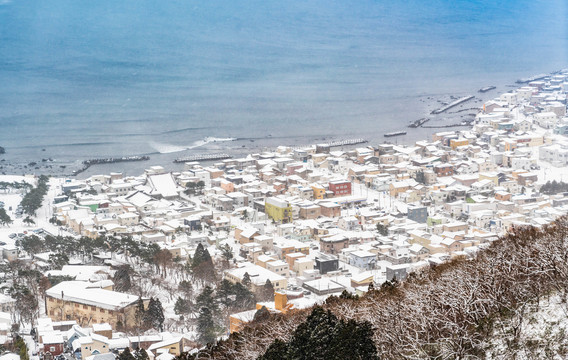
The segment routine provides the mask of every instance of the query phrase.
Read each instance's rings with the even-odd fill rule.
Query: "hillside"
[[[473,260],[458,258],[443,265],[413,274],[402,284],[388,283],[358,299],[347,296],[330,298],[323,307],[342,320],[354,320],[365,325],[367,320],[373,328],[371,338],[380,359],[532,359],[564,357],[568,354],[568,342],[564,328],[568,307],[566,300],[568,285],[568,217],[562,217],[551,225],[541,228],[517,228],[482,252]],[[239,333],[198,354],[196,358],[235,359],[255,359],[263,355],[271,344],[278,338],[277,344],[271,350],[282,348],[281,358],[291,358],[282,344],[294,340],[294,332],[312,311],[308,310],[285,316],[273,316],[252,324]],[[325,349],[333,339],[327,338],[313,345]],[[359,342],[353,341],[352,347],[357,347]]]

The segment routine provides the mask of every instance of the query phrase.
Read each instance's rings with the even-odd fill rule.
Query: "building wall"
[[[346,196],[351,195],[351,182],[347,181],[343,181],[345,182],[335,182],[329,183],[329,190],[333,192],[335,197],[336,196]]]
[[[330,242],[332,241],[326,241],[322,239],[321,241],[320,239],[320,248],[323,252],[331,254],[337,254],[341,251],[340,250],[345,248],[348,247],[348,240]]]
[[[87,326],[96,323],[108,323],[115,329],[119,325],[128,326],[134,323],[135,303],[120,309],[112,311],[95,306],[87,305],[76,302],[57,299],[46,295],[45,302],[46,314],[54,321],[75,320],[80,326]],[[147,306],[148,301],[145,301],[145,306]]]
[[[267,201],[265,204],[265,211],[268,217],[277,222],[292,222],[292,210],[291,206],[285,207],[280,207],[272,204]]]

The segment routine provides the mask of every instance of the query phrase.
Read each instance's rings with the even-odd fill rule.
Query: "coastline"
[[[447,94],[439,96],[420,96],[418,101],[424,106],[422,110],[424,115],[421,119],[411,118],[398,122],[395,131],[406,131],[405,135],[387,138],[383,135],[393,131],[387,130],[370,132],[354,130],[352,133],[327,135],[306,135],[300,134],[284,136],[275,136],[268,134],[263,137],[218,138],[210,137],[195,141],[192,145],[186,146],[157,144],[151,141],[149,146],[155,150],[140,154],[116,154],[109,156],[87,158],[78,158],[73,161],[58,161],[56,155],[52,158],[32,159],[28,161],[11,161],[9,147],[0,161],[0,174],[22,174],[49,175],[61,177],[70,177],[85,178],[98,173],[122,172],[128,175],[138,174],[150,166],[160,165],[171,171],[182,171],[184,162],[176,163],[175,159],[198,157],[221,153],[234,158],[245,156],[249,154],[275,150],[279,146],[286,146],[298,148],[324,143],[356,138],[361,138],[372,144],[385,143],[403,144],[408,145],[431,136],[438,129],[458,129],[470,126],[482,104],[502,92],[511,90],[511,83],[498,85],[485,92],[478,92],[479,89],[470,89],[469,93],[455,94]],[[144,157],[144,161],[103,161],[110,158],[126,158],[128,157]],[[421,125],[414,127],[410,125],[422,119],[426,120]],[[358,146],[348,144],[337,149],[346,149]],[[213,163],[219,160],[203,160],[202,163]],[[85,167],[85,161],[90,163]]]

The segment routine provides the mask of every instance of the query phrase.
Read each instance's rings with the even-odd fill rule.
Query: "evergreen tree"
[[[68,256],[64,253],[57,253],[53,254],[49,254],[49,262],[51,266],[55,269],[60,270],[63,266],[68,264],[69,260]]]
[[[260,290],[259,299],[261,301],[273,301],[274,297],[274,289],[273,285],[269,279],[268,278],[266,282]]]
[[[216,277],[215,274],[215,268],[211,257],[207,249],[204,248],[201,243],[197,246],[192,262],[192,269],[194,276],[203,281],[210,282],[214,282]]]
[[[217,286],[216,293],[216,297],[219,302],[226,307],[230,307],[231,306],[233,301],[232,302],[231,296],[234,292],[233,290],[234,284],[233,284],[226,279],[222,279],[224,280]]]
[[[193,297],[193,286],[191,282],[184,280],[182,280],[178,285],[178,289],[184,296],[184,297],[188,299]]]
[[[132,354],[129,348],[127,347],[118,355],[117,360],[136,360],[136,358]]]
[[[270,317],[270,313],[266,307],[264,306],[262,306],[255,314],[253,320],[254,321],[259,321],[257,322],[263,321],[269,318]]]
[[[145,314],[145,319],[146,323],[150,324],[154,328],[160,330],[158,331],[163,331],[163,323],[165,319],[163,312],[163,308],[161,303],[159,299],[155,298],[151,298],[149,303],[148,308]]]
[[[130,275],[131,269],[129,265],[123,265],[118,268],[113,278],[114,286],[115,291],[122,292],[126,292],[130,290],[131,286],[131,282]]]
[[[235,301],[233,306],[235,310],[240,311],[252,308],[256,304],[256,300],[254,294],[247,288],[243,285],[239,283],[234,285],[233,290],[235,297]]]
[[[289,342],[284,342],[280,340],[276,340],[259,359],[263,360],[282,359],[345,359],[378,360],[377,350],[372,339],[373,330],[369,322],[358,322],[354,320],[344,321],[336,317],[330,310],[325,310],[321,307],[316,307],[303,323],[296,328]]]
[[[12,220],[4,208],[0,208],[0,225],[4,225],[3,226],[12,224],[13,221]]]
[[[421,184],[425,184],[426,182],[424,171],[423,172],[422,170],[417,172],[415,178],[416,182],[420,183]]]
[[[135,359],[136,360],[149,360],[149,357],[145,349],[141,348],[138,348],[134,355]]]
[[[198,296],[197,295],[196,302],[196,306],[199,310],[200,309],[204,307],[210,309],[213,313],[217,313],[218,311],[218,307],[213,296],[213,290],[210,286],[206,286]]]
[[[227,244],[225,244],[220,247],[222,257],[227,261],[231,260],[233,257],[233,253],[232,248]]]
[[[191,305],[189,301],[180,297],[178,297],[175,304],[174,309],[174,313],[177,315],[185,315],[191,312]]]
[[[27,217],[23,219],[23,222],[27,224],[29,226],[33,225],[34,223],[35,225],[35,221],[29,216],[25,216]]]
[[[241,282],[245,287],[249,288],[251,284],[251,279],[249,274],[247,273],[249,272],[245,272],[245,273]]]
[[[384,225],[381,223],[377,223],[376,228],[380,235],[384,236],[388,236],[388,227]]]
[[[205,249],[201,243],[199,243],[196,248],[194,255],[192,259],[192,269],[194,269],[200,265],[204,260],[205,262],[204,253]]]
[[[203,344],[214,343],[218,334],[217,331],[218,328],[215,323],[211,309],[203,306],[200,310],[197,323],[198,340]]]

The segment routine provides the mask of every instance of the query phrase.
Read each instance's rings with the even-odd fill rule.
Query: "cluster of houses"
[[[123,333],[117,333],[109,323],[94,323],[87,327],[79,326],[75,320],[54,321],[50,318],[40,318],[34,330],[34,338],[42,347],[41,354],[44,359],[53,359],[65,353],[78,359],[93,360],[115,360],[118,354],[126,349],[145,349],[149,359],[164,360],[171,360],[183,352],[195,348],[196,343],[186,337],[167,332],[158,333],[151,335],[127,336]]]
[[[459,256],[470,257],[515,226],[543,226],[568,212],[568,194],[544,195],[539,190],[547,178],[568,164],[568,119],[566,115],[568,74],[559,73],[506,93],[486,103],[477,115],[471,129],[435,133],[430,140],[418,141],[411,146],[387,144],[335,151],[325,144],[299,149],[280,147],[275,150],[207,165],[196,162],[186,163],[182,172],[169,172],[159,166],[150,167],[141,176],[124,176],[120,173],[93,176],[85,180],[66,180],[60,184],[61,193],[53,199],[53,214],[65,229],[77,235],[95,238],[101,235],[130,236],[139,241],[155,243],[172,252],[173,258],[184,259],[192,255],[198,244],[206,245],[214,255],[223,245],[229,245],[235,256],[222,277],[234,283],[249,279],[252,290],[260,290],[269,280],[275,291],[274,302],[256,304],[256,308],[231,316],[230,331],[236,331],[263,306],[276,313],[309,306],[343,290],[363,294],[370,286],[405,278],[409,272]],[[137,343],[135,338],[113,338],[112,328],[131,322],[136,296],[112,291],[112,283],[102,278],[78,279],[61,283],[46,291],[46,319],[41,319],[38,332],[45,349],[57,354],[56,340],[87,358]],[[163,351],[175,355],[192,341],[186,337],[160,334],[155,337],[143,337],[153,355],[159,357]],[[70,265],[61,270],[74,272]]]

